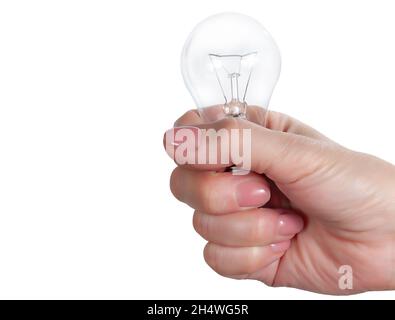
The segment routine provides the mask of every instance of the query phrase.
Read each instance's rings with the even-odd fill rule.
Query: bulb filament
[[[242,55],[228,55],[208,54],[213,67],[221,91],[225,101],[223,107],[224,113],[228,116],[245,118],[247,104],[246,99],[247,91],[250,80],[254,62],[257,51]],[[243,98],[240,100],[240,89],[244,93],[242,94]]]

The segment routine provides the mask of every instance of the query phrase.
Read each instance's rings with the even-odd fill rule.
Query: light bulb
[[[245,118],[248,105],[261,106],[263,110],[267,110],[271,95],[279,76],[281,61],[280,54],[276,44],[268,32],[255,20],[245,15],[234,13],[222,13],[210,17],[199,23],[191,33],[184,46],[181,58],[181,67],[184,81],[194,100],[201,116],[206,121],[211,121],[227,116]],[[212,106],[220,106],[216,110],[221,112],[210,112]]]

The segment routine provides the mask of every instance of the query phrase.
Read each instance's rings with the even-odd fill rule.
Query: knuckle
[[[205,211],[209,213],[216,213],[217,211],[216,201],[217,197],[215,196],[215,192],[206,190],[208,191],[205,192],[204,207]]]
[[[219,199],[221,199],[220,195],[218,194],[218,190],[219,189],[214,186],[210,186],[212,183],[208,180],[204,182],[206,183],[201,182],[200,186],[199,184],[199,189],[201,193],[201,200],[200,198],[202,211],[209,213],[217,213],[219,208],[218,207],[218,203]]]
[[[196,232],[200,234],[201,224],[201,214],[197,211],[195,211],[193,217],[193,226]]]
[[[240,126],[240,125],[239,121],[235,118],[228,117],[223,119],[222,119],[217,122],[219,128],[228,130],[235,129],[239,128]]]
[[[179,186],[180,177],[181,173],[181,169],[178,167],[176,167],[173,171],[170,178],[170,189],[175,198],[181,201],[181,196]]]
[[[193,219],[193,224],[194,228],[199,235],[206,239],[209,238],[210,232],[210,221],[209,216],[203,213],[196,211],[195,211]]]
[[[287,132],[292,123],[295,121],[293,118],[286,114],[280,112],[274,111],[270,111],[268,112],[267,123],[266,121],[267,128],[272,129],[279,131]]]
[[[248,274],[255,272],[259,267],[258,268],[259,263],[260,251],[259,253],[260,247],[251,247],[248,253],[245,258],[244,265],[244,269],[243,271]]]
[[[174,125],[175,127],[185,125],[191,124],[189,120],[197,115],[197,111],[195,109],[191,109],[186,112],[179,118],[175,121]]]
[[[300,152],[301,146],[300,148],[301,141],[302,139],[298,136],[288,135],[285,133],[279,133],[283,135],[278,146],[278,150],[274,156],[276,160],[271,162],[266,169],[270,171],[275,164],[284,163],[282,162],[287,162],[290,156],[294,157],[296,156],[300,157],[300,155],[304,155],[304,153]]]
[[[252,244],[263,245],[265,241],[266,235],[266,218],[264,214],[258,213],[255,216],[254,222],[250,223],[249,228],[247,228],[248,232],[247,236],[246,236],[248,243]]]
[[[288,139],[284,139],[278,156],[279,156],[280,159],[283,159],[287,157],[289,153],[294,151],[297,148],[299,148],[300,141],[301,139],[297,136],[288,135],[287,138]]]
[[[206,262],[212,269],[218,273],[222,273],[220,268],[221,264],[221,260],[220,249],[219,247],[209,242],[205,245],[204,252],[204,258]]]

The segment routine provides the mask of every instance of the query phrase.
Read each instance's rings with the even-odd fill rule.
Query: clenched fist
[[[193,222],[195,230],[208,242],[204,250],[204,257],[209,266],[223,276],[240,279],[257,279],[271,286],[288,286],[327,294],[348,294],[372,290],[395,289],[395,166],[369,155],[352,151],[337,144],[313,129],[286,115],[271,112],[266,115],[265,127],[263,123],[264,111],[257,107],[249,107],[247,119],[226,118],[204,124],[196,111],[189,111],[176,121],[175,127],[166,133],[165,140],[167,151],[178,165],[171,176],[171,189],[175,197],[195,209]],[[245,168],[230,157],[228,162],[220,161],[219,157],[209,163],[185,161],[181,164],[175,156],[178,148],[183,148],[183,154],[194,151],[199,154],[211,147],[200,142],[207,137],[208,129],[239,132],[248,128],[251,140],[251,155],[249,172],[243,171],[235,174],[226,169],[233,165]],[[221,144],[215,145],[219,155],[229,151],[230,139],[222,139]],[[194,139],[177,140],[176,132],[181,129],[189,131]],[[351,273],[348,282],[342,284],[339,269]],[[237,143],[242,144],[244,140],[240,137]],[[184,146],[192,141],[193,147]],[[217,106],[210,110],[215,114]]]

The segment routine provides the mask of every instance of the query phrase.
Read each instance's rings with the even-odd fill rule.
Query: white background
[[[350,148],[372,153],[395,163],[394,131],[395,101],[395,25],[393,1],[316,1],[249,0],[149,1],[69,1],[0,1],[0,298],[314,298],[331,297],[285,288],[271,289],[256,281],[237,281],[220,277],[205,264],[202,255],[204,241],[194,232],[191,224],[192,210],[172,198],[168,186],[169,176],[174,165],[162,149],[162,134],[182,112],[193,107],[192,100],[184,86],[179,68],[180,52],[185,39],[195,24],[209,15],[224,11],[235,11],[251,15],[260,21],[274,37],[282,53],[282,74],[272,99],[271,108],[291,114]],[[351,298],[389,298],[395,296],[394,292],[355,295]]]

